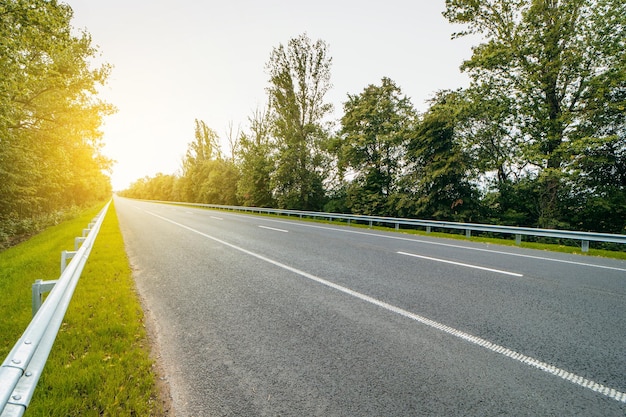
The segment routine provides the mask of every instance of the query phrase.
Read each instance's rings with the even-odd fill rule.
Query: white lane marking
[[[496,269],[479,266],[452,261],[447,260],[443,259],[430,257],[409,253],[399,251],[396,253],[403,255],[429,260],[437,262],[445,263],[465,267],[487,271],[518,277],[523,277],[523,274],[515,273]]]
[[[270,219],[263,219],[266,221],[289,224],[297,224],[298,226],[330,230],[344,233],[348,233],[371,236],[388,239],[405,241],[440,246],[491,253],[510,256],[567,264],[626,272],[626,268],[613,267],[589,263],[557,259],[545,257],[502,251],[458,245],[447,243],[429,241],[418,239],[396,236],[384,235],[375,233],[352,230],[321,226],[317,225],[304,224],[304,222],[297,222],[293,221],[289,222],[285,221]]]
[[[194,212],[190,211],[185,211],[186,214],[194,214]]]
[[[224,219],[223,218],[214,216],[210,216],[211,219],[220,220],[220,221]]]
[[[487,340],[453,328],[438,322],[402,309],[382,301],[331,282],[306,272],[271,259],[204,233],[190,227],[148,211],[146,213],[189,231],[266,262],[343,293],[420,323],[473,344],[535,368],[579,386],[601,394],[620,402],[626,403],[626,393],[611,388],[557,367],[491,342]]]
[[[269,230],[276,231],[284,233],[288,233],[288,230],[281,229],[275,228],[260,225],[257,227]]]

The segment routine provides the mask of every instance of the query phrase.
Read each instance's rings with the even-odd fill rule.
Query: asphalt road
[[[146,314],[156,325],[158,346],[177,416],[370,416],[537,415],[626,416],[626,262],[392,233],[117,199],[115,204],[140,295],[144,299]]]

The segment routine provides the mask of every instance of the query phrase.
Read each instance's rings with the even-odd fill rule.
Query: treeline
[[[326,43],[303,35],[273,49],[266,67],[269,79],[267,108],[251,115],[247,131],[229,139],[232,157],[223,157],[216,132],[196,120],[196,133],[178,175],[163,175],[139,180],[122,194],[138,198],[341,212],[622,233],[626,233],[626,3],[620,0],[524,0],[513,3],[486,1],[455,0],[446,2],[445,15],[450,22],[464,25],[465,31],[455,35],[480,34],[483,41],[461,67],[472,78],[469,88],[435,93],[426,112],[419,114],[397,84],[387,78],[347,97],[340,120],[329,120],[333,108],[323,99],[330,88],[331,62]]]
[[[112,108],[96,98],[96,88],[105,82],[109,71],[107,65],[93,70],[88,62],[97,55],[88,33],[82,32],[77,35],[71,26],[72,10],[68,5],[52,0],[2,0],[0,7],[0,248],[8,243],[17,235],[34,232],[70,208],[101,200],[111,195],[110,179],[104,173],[112,163],[100,154],[101,136],[99,129],[103,116],[111,112]]]

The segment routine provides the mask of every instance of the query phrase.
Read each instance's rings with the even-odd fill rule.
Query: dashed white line
[[[224,219],[223,218],[214,216],[210,216],[211,219],[220,220],[220,221]]]
[[[519,362],[535,368],[579,386],[590,390],[626,404],[626,393],[604,385],[549,364],[478,337],[408,311],[334,283],[306,272],[271,259],[256,253],[214,237],[182,224],[148,211],[148,214],[236,250],[266,262],[343,293],[402,316],[466,341]]]
[[[626,268],[608,266],[591,263],[565,260],[533,255],[482,248],[430,241],[419,239],[406,237],[387,235],[369,232],[307,224],[303,222],[297,222],[297,226],[330,230],[345,233],[372,236],[380,238],[405,241],[416,243],[455,248],[459,249],[491,253],[508,256],[539,260],[581,266],[626,272]],[[265,219],[265,221],[289,224],[294,224],[294,222],[289,222],[281,220],[269,219]]]
[[[258,227],[261,228],[274,231],[285,233],[288,233],[288,230],[281,229],[275,228],[270,227],[266,226],[259,225]]]
[[[402,255],[414,257],[428,260],[438,262],[450,264],[464,267],[476,269],[508,275],[518,277],[523,277],[523,274],[511,272],[490,268],[474,265],[457,262],[443,259],[425,256],[409,253],[398,251],[397,253]]]

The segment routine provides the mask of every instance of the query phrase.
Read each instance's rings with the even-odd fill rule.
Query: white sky
[[[73,27],[88,30],[103,59],[114,66],[109,82],[102,92],[103,99],[119,108],[115,115],[107,117],[104,127],[105,154],[117,161],[112,177],[114,190],[124,189],[135,179],[160,173],[172,174],[178,171],[188,143],[194,139],[194,118],[202,119],[224,139],[230,123],[245,130],[254,109],[265,107],[268,82],[265,66],[273,48],[305,32],[312,40],[323,39],[329,46],[329,53],[333,60],[331,71],[333,88],[326,99],[335,105],[335,118],[340,119],[347,94],[360,94],[369,83],[379,85],[382,77],[391,78],[412,101],[419,112],[427,109],[426,102],[436,91],[466,86],[469,80],[457,69],[471,54],[471,41],[467,39],[450,40],[455,29],[441,14],[445,7],[444,0],[319,0],[305,2],[297,0],[99,0],[65,0],[74,10]]]

